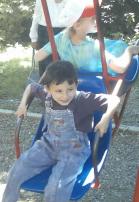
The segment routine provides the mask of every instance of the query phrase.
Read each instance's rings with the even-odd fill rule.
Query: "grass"
[[[3,62],[0,62],[0,98],[3,99],[8,98],[15,99],[20,98],[27,84],[27,79],[29,74],[31,70],[31,62],[27,61],[29,62],[25,65],[21,59],[11,59],[11,60]]]

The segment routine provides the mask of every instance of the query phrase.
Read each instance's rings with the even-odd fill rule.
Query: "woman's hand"
[[[133,46],[129,46],[127,49],[128,52],[132,55],[134,55],[139,54],[139,46],[135,45],[131,45]]]
[[[33,49],[38,50],[39,50],[38,42],[31,42],[31,45]]]

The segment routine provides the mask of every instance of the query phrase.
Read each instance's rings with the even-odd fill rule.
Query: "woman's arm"
[[[34,43],[37,43],[38,39],[38,25],[42,14],[41,5],[41,0],[36,0],[35,5],[34,12],[32,20],[32,24],[31,26],[29,35],[31,39],[31,41],[34,45]]]

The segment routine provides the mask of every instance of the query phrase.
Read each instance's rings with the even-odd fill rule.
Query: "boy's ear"
[[[80,22],[78,21],[74,23],[72,27],[76,30],[77,29],[80,27]]]
[[[48,92],[49,92],[49,87],[46,85],[44,85],[44,89]]]

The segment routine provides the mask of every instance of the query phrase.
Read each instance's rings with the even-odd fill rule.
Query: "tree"
[[[32,15],[34,7],[35,0],[1,0],[0,5],[0,44],[1,48],[6,46],[13,45],[17,42],[21,44],[26,45],[30,42],[29,35],[29,31],[31,24],[32,19]],[[107,37],[124,36],[125,38],[129,37],[129,38],[134,36],[135,34],[135,30],[134,30],[136,25],[139,21],[139,17],[138,13],[139,9],[139,0],[103,0],[102,9],[102,27],[103,31]]]
[[[33,1],[27,0],[1,0],[0,7],[0,44],[1,48],[11,45],[13,45],[18,42],[19,43],[25,45],[29,42],[29,31],[31,23],[32,14],[34,6],[33,3]]]
[[[119,33],[120,33],[120,35],[126,38],[127,37],[133,37],[135,33],[135,28],[137,24],[139,21],[139,14],[138,16],[139,8],[139,1],[137,0],[105,0],[103,1],[102,10],[102,20],[103,32],[104,32],[106,36],[112,37]]]

